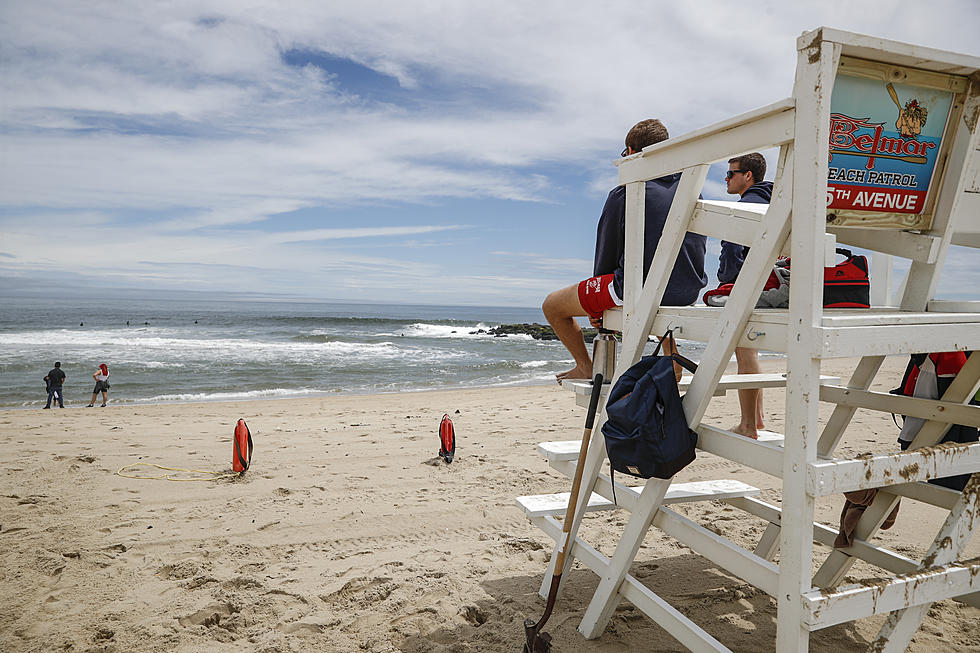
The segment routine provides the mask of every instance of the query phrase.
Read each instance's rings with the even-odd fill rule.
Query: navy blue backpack
[[[697,365],[679,354],[657,355],[660,349],[659,345],[654,355],[644,357],[621,376],[610,392],[606,407],[607,419],[602,428],[608,459],[613,470],[643,478],[654,477],[668,479],[694,460],[698,434],[689,428],[683,409],[674,370],[674,361],[693,372]],[[671,336],[669,331],[663,338]]]

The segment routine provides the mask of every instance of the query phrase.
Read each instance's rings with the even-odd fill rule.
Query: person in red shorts
[[[592,375],[592,363],[576,317],[588,317],[594,326],[600,326],[603,311],[622,305],[625,232],[625,186],[617,186],[608,195],[598,224],[593,276],[581,282],[550,293],[542,305],[544,315],[575,360],[575,368],[556,375],[560,384],[565,379],[589,379]],[[681,306],[693,303],[707,283],[704,267],[706,237],[688,232],[675,262],[661,305]],[[644,279],[653,259],[680,176],[674,174],[645,182]],[[632,155],[651,145],[668,139],[668,131],[658,119],[648,119],[638,123],[629,130],[621,156]]]

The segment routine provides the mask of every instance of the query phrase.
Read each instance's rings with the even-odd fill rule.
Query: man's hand
[[[597,328],[597,329],[602,327],[602,317],[593,317],[589,316],[589,321],[592,327]]]

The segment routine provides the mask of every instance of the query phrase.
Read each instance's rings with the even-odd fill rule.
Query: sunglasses
[[[745,170],[742,170],[738,169],[736,170],[731,170],[727,171],[725,177],[726,181],[732,179],[735,173],[745,173],[749,171]]]
[[[626,146],[622,151],[620,155],[620,157],[625,157],[629,155],[630,146]]]

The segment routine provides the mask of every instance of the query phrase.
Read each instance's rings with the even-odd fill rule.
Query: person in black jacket
[[[63,397],[63,385],[67,375],[62,371],[60,362],[54,362],[54,368],[42,379],[46,382],[48,395],[45,409],[50,409],[53,398],[57,400],[59,407],[64,408]]]
[[[768,204],[772,195],[773,183],[763,180],[767,167],[765,159],[760,153],[755,152],[730,159],[726,180],[728,193],[740,195],[739,202],[760,203]],[[739,389],[738,394],[741,414],[739,423],[730,430],[750,438],[758,439],[758,429],[764,429],[762,389]],[[721,284],[734,283],[743,264],[749,248],[739,244],[722,241],[718,277]],[[755,374],[761,372],[756,349],[736,347],[737,373],[742,374]]]
[[[600,326],[603,311],[622,304],[624,268],[625,220],[625,187],[619,186],[609,192],[598,223],[593,277],[549,294],[542,306],[542,310],[561,341],[573,356],[576,366],[570,370],[556,375],[559,383],[565,379],[586,379],[592,377],[592,362],[575,316],[588,316],[593,326]],[[703,235],[687,233],[674,265],[661,304],[679,306],[693,303],[707,283],[704,267],[706,239]],[[645,182],[645,216],[643,272],[646,276],[661,236],[669,209],[680,178],[679,173]],[[668,131],[659,120],[649,119],[638,123],[629,130],[621,157],[640,152],[643,148],[668,139]]]

